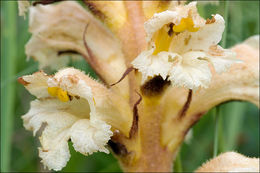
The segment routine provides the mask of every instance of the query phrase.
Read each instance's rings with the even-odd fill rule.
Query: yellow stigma
[[[58,87],[48,87],[48,92],[51,96],[55,97],[57,95]]]
[[[155,49],[153,53],[153,55],[157,55],[160,52],[164,51],[168,51],[169,47],[173,37],[173,35],[170,36],[167,31],[163,30],[165,29],[163,28],[161,29],[160,29],[155,37],[156,38],[155,41]]]
[[[173,31],[176,32],[182,32],[186,30],[190,31],[191,32],[195,32],[199,30],[199,27],[195,28],[194,25],[193,20],[190,18],[182,18],[180,24],[178,25],[174,25],[173,27]]]
[[[69,97],[67,91],[62,90],[61,88],[55,87],[48,87],[48,92],[51,96],[56,97],[60,100],[60,101],[65,102],[69,101]]]

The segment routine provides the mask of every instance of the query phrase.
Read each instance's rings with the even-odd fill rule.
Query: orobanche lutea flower
[[[190,128],[211,108],[223,102],[231,100],[247,100],[259,106],[259,36],[253,37],[231,49],[224,49],[217,45],[221,39],[225,23],[222,17],[217,14],[206,20],[199,16],[195,1],[184,6],[184,2],[170,1],[83,1],[90,11],[86,10],[75,1],[66,1],[51,5],[51,1],[38,1],[29,7],[28,3],[20,3],[21,15],[29,8],[29,30],[33,34],[26,47],[26,52],[28,56],[38,60],[41,68],[48,67],[59,70],[53,75],[48,75],[42,71],[18,79],[31,94],[37,97],[31,104],[29,112],[22,116],[25,128],[32,131],[34,135],[41,132],[39,154],[44,165],[53,170],[61,170],[66,164],[70,157],[68,143],[70,139],[75,150],[85,155],[91,154],[98,151],[108,153],[110,149],[120,163],[123,170],[127,172],[169,172],[172,168],[172,164],[185,137]],[[66,66],[68,58],[68,57],[83,57],[91,66],[101,81],[95,80],[74,68],[58,68]]]
[[[219,15],[213,15],[211,19],[205,20],[198,15],[195,1],[185,6],[177,6],[172,11],[168,10],[156,14],[144,24],[147,35],[147,39],[149,50],[142,52],[131,64],[142,73],[143,83],[149,77],[160,75],[165,81],[166,77],[173,85],[192,89],[196,89],[199,87],[208,87],[211,80],[211,71],[208,64],[212,64],[217,73],[225,72],[234,62],[239,62],[239,60],[235,58],[235,54],[230,50],[224,49],[217,45],[220,41],[225,27],[224,19]]]
[[[99,85],[92,79],[78,70],[72,68],[69,68],[58,71],[54,76],[49,76],[43,72],[37,72],[32,75],[24,76],[19,79],[20,82],[25,85],[29,92],[37,97],[37,99],[31,102],[31,107],[28,113],[23,116],[24,125],[27,130],[32,130],[34,135],[39,131],[42,125],[47,124],[42,131],[40,139],[42,147],[39,148],[39,154],[42,159],[42,163],[50,169],[61,170],[66,164],[70,157],[70,155],[67,141],[70,139],[72,142],[75,150],[85,155],[91,154],[97,151],[109,153],[106,145],[113,133],[115,129],[119,130],[127,135],[128,132],[131,127],[131,121],[132,117],[129,110],[124,105],[124,101],[111,93],[106,92],[106,88],[101,85]],[[115,107],[118,102],[120,102],[120,106]]]

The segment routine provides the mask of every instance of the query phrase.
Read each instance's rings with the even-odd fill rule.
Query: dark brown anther
[[[73,96],[69,95],[68,96],[70,101],[72,101],[73,100]]]
[[[125,145],[121,144],[121,143],[110,140],[109,139],[108,144],[114,153],[120,156],[125,156],[129,153],[128,152],[126,148]]]
[[[140,103],[142,99],[142,97],[136,90],[136,92],[139,96],[139,98],[135,104],[134,103],[133,110],[133,120],[131,129],[129,133],[129,136],[131,139],[138,130],[138,117],[139,119],[138,112],[138,107],[137,107]]]
[[[178,115],[179,118],[181,118],[185,116],[188,109],[190,105],[192,98],[192,91],[190,88],[189,91],[187,99],[183,107],[180,111]]]
[[[123,80],[130,72],[134,70],[134,67],[130,66],[132,67],[127,68],[123,75],[122,76],[117,82],[110,85],[111,86],[113,86],[117,84]]]
[[[156,96],[160,94],[164,91],[165,87],[170,85],[170,81],[166,80],[168,79],[164,80],[161,76],[155,76],[155,77],[148,81],[143,85],[141,87],[141,91],[143,95],[148,96]]]
[[[169,28],[168,35],[171,37],[172,36],[174,32],[173,29],[174,24],[172,23],[170,23],[169,26],[170,30]]]
[[[46,5],[61,1],[64,1],[62,0],[38,0],[40,1],[33,2],[32,5],[35,6],[39,4]]]
[[[75,96],[76,99],[80,99],[80,97],[79,96]]]

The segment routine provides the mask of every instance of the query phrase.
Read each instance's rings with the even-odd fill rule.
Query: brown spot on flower
[[[16,80],[18,80],[18,82],[25,86],[29,84],[30,84],[30,83],[26,81],[21,77],[20,77]]]
[[[116,154],[120,156],[126,156],[128,153],[127,148],[122,143],[113,141],[111,139],[110,141],[109,139],[108,144],[115,154]]]
[[[164,91],[165,87],[170,85],[170,81],[166,80],[168,79],[164,80],[161,76],[155,76],[155,77],[148,81],[143,85],[141,87],[141,91],[143,95],[150,96],[156,96],[160,94]]]
[[[73,100],[73,96],[72,96],[68,94],[69,100],[72,101]]]
[[[206,24],[211,24],[215,22],[216,21],[214,17],[214,15],[211,19],[207,19],[206,22]]]
[[[41,150],[44,152],[48,152],[50,150],[43,150],[45,149]]]

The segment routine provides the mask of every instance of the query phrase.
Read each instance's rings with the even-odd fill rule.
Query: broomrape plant
[[[19,78],[19,82],[37,99],[31,102],[31,107],[27,114],[22,116],[25,128],[32,131],[34,135],[41,129],[39,155],[44,165],[49,168],[57,171],[65,167],[70,157],[68,141],[72,141],[74,149],[84,155],[88,155],[98,151],[108,153],[110,148],[114,155],[119,161],[123,170],[132,172],[167,172],[171,171],[173,161],[189,129],[211,108],[221,103],[231,100],[241,100],[250,101],[259,107],[259,36],[252,37],[244,42],[229,49],[224,49],[218,45],[225,27],[225,20],[218,14],[212,15],[211,19],[204,19],[197,13],[196,2],[192,2],[186,5],[182,2],[168,1],[83,1],[90,11],[86,10],[76,2],[72,1],[61,2],[56,4],[47,4],[52,1],[36,1],[30,8],[30,3],[26,1],[19,1],[19,9],[22,16],[29,7],[29,30],[33,34],[26,46],[26,54],[39,62],[40,69],[48,67],[59,71],[53,75],[48,75],[42,71]],[[204,165],[197,171],[259,171],[259,159],[251,159],[232,152],[221,155]],[[70,58],[77,59],[82,57],[86,59],[101,80],[95,80],[81,71],[73,68],[65,68]],[[247,161],[237,163],[241,158]],[[227,162],[235,163],[227,166]]]

